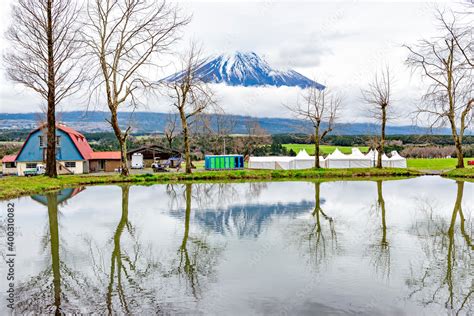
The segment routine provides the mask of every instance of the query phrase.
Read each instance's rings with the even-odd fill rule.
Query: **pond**
[[[376,181],[211,183],[141,186],[103,186],[81,187],[0,202],[0,251],[4,259],[0,264],[0,314],[4,315],[13,309],[16,314],[31,313],[163,314],[329,314],[333,315],[364,314],[414,315],[419,314],[470,314],[474,313],[473,222],[474,183],[425,176],[406,180]]]

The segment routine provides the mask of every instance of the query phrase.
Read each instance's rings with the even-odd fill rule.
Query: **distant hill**
[[[231,119],[234,123],[235,127],[232,133],[237,134],[247,134],[247,125],[249,121],[258,122],[261,127],[271,134],[298,133],[311,133],[311,127],[308,122],[301,120],[285,118],[259,118],[246,116],[230,115],[226,115],[226,119]],[[111,131],[110,125],[105,121],[109,116],[108,112],[94,111],[87,112],[77,111],[71,111],[57,114],[58,120],[82,132],[96,132]],[[118,116],[121,125],[125,127],[129,121],[131,123],[134,133],[162,133],[165,127],[168,114],[155,112],[120,112]],[[0,129],[31,129],[37,126],[39,121],[40,113],[0,113]],[[378,130],[377,125],[369,123],[339,123],[333,133],[336,135],[368,135],[377,133]],[[402,135],[423,134],[430,133],[426,128],[414,126],[387,126],[387,133],[391,135]],[[450,134],[449,128],[435,130],[433,134]],[[211,121],[215,121],[217,116],[211,116]]]

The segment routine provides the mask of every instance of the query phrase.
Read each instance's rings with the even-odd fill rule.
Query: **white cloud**
[[[400,46],[404,43],[412,43],[418,39],[436,35],[437,29],[428,2],[354,1],[284,1],[265,0],[261,1],[180,1],[185,11],[193,15],[193,20],[186,30],[186,36],[177,49],[181,50],[190,39],[199,40],[208,54],[218,54],[237,50],[257,52],[276,68],[291,68],[340,92],[345,96],[347,104],[343,119],[347,121],[366,121],[361,109],[360,92],[377,69],[388,63],[396,75],[398,95],[394,97],[399,101],[400,113],[408,113],[422,92],[416,76],[412,78],[403,62],[407,52]],[[230,113],[263,116],[289,116],[281,104],[295,102],[300,88],[248,88],[217,85],[217,93],[224,108]],[[18,88],[6,80],[1,80],[0,84],[1,112],[25,112],[38,110],[39,99],[33,94]],[[168,101],[149,99],[147,110],[158,111],[169,111]],[[8,10],[2,9],[0,19],[0,32],[4,32],[10,22]],[[81,102],[72,102],[63,105],[63,110],[85,109]],[[409,123],[410,119],[404,115],[393,123]],[[3,38],[0,42],[3,52],[9,47]],[[164,70],[163,75],[173,72],[175,68],[171,66]],[[7,0],[2,3],[4,8],[14,1]]]

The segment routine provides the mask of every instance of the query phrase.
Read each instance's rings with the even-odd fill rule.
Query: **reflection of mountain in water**
[[[241,237],[256,237],[260,235],[266,223],[270,220],[272,216],[295,216],[310,211],[314,208],[314,202],[304,200],[300,202],[288,203],[235,205],[224,209],[223,208],[211,209],[202,208],[194,210],[194,220],[200,225],[217,233],[224,235],[235,235]],[[183,214],[179,211],[179,218]],[[173,215],[178,215],[175,211]],[[321,203],[324,203],[323,198]]]

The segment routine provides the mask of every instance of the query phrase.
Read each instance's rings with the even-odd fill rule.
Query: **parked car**
[[[25,169],[24,174],[26,176],[32,176],[41,175],[45,174],[45,166],[41,164],[38,164],[37,163],[36,168]]]

